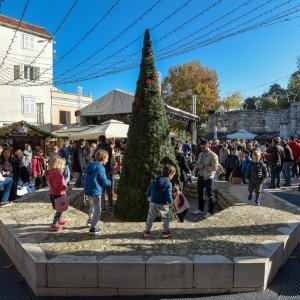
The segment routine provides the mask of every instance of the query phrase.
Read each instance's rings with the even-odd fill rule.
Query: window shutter
[[[71,123],[71,113],[72,112],[68,111],[66,113],[66,125],[70,125]]]
[[[14,80],[20,79],[20,65],[14,65]]]
[[[62,111],[58,112],[60,113],[60,124],[66,124],[66,120],[67,122],[66,117],[66,111]]]
[[[23,100],[23,114],[25,115],[29,114],[30,101],[28,97],[24,97]]]
[[[39,80],[40,68],[38,67],[33,67],[33,80]]]
[[[29,113],[30,114],[34,114],[35,112],[35,102],[33,98],[31,98],[29,104],[30,102]]]
[[[34,72],[34,68],[33,67],[29,67],[29,71],[30,75],[29,73],[30,77],[29,75],[30,80],[34,80],[35,79],[34,75],[35,76]]]
[[[34,49],[34,39],[35,38],[31,37],[29,39],[29,47],[30,49]]]

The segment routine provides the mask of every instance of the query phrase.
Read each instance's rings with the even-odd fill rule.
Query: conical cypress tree
[[[158,78],[155,66],[149,31],[147,29],[144,36],[144,42],[142,52],[142,60],[140,64],[140,70],[135,95],[135,99],[132,106],[132,115],[131,119],[120,181],[118,189],[118,198],[115,213],[118,219],[128,221],[144,221],[147,215],[148,205],[146,194],[148,186],[155,175],[161,174],[163,162],[169,161],[175,165],[178,170],[169,135],[169,128],[165,105],[159,93]]]

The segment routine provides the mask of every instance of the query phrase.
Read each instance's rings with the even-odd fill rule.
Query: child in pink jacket
[[[174,185],[173,190],[174,203],[177,214],[180,222],[184,222],[184,217],[190,207],[190,206],[185,196],[181,193],[178,185]]]
[[[51,199],[53,209],[55,209],[55,199],[60,197],[66,195],[67,186],[64,178],[63,173],[65,165],[65,160],[61,158],[55,158],[51,163],[50,168],[51,169],[46,172],[46,177],[49,185],[50,187],[49,191],[50,197],[50,201]],[[50,229],[54,231],[59,231],[61,230],[63,225],[67,224],[67,220],[62,219],[62,212],[60,212],[56,211],[53,221],[51,225]]]

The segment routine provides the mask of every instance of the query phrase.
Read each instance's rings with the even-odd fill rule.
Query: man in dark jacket
[[[275,137],[272,141],[272,145],[271,146],[267,151],[270,155],[270,159],[271,179],[271,183],[268,187],[272,189],[276,188],[280,188],[280,173],[282,169],[283,165],[284,157],[284,149],[279,145],[280,139]],[[276,187],[275,184],[275,179],[276,181]]]
[[[81,139],[80,138],[78,145],[75,150],[73,155],[72,170],[74,172],[78,173],[77,180],[75,184],[75,187],[80,188],[82,187],[82,178],[87,161],[86,152],[85,154],[84,148],[86,143],[85,140]]]
[[[104,135],[100,135],[98,139],[98,145],[94,152],[93,156],[93,160],[95,160],[95,155],[97,151],[101,149],[107,151],[109,155],[107,163],[104,165],[106,173],[107,178],[112,181],[113,181],[113,174],[111,170],[112,146],[111,148],[110,144],[107,141],[105,136]],[[107,194],[108,198],[108,207],[113,207],[113,202],[112,195],[113,191],[112,190],[112,186],[105,186],[104,191],[102,195],[101,204],[102,211],[106,211],[105,198],[105,193]]]

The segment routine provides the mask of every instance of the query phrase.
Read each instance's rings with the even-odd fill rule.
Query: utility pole
[[[197,101],[197,97],[196,95],[192,95],[192,113],[193,115],[197,115],[197,104],[196,106]],[[196,121],[193,121],[192,124],[192,139],[196,144],[197,142],[197,134],[196,125]]]
[[[76,120],[76,124],[79,128],[81,125],[81,120],[80,111],[82,107],[82,87],[78,86],[77,91],[77,111]]]

